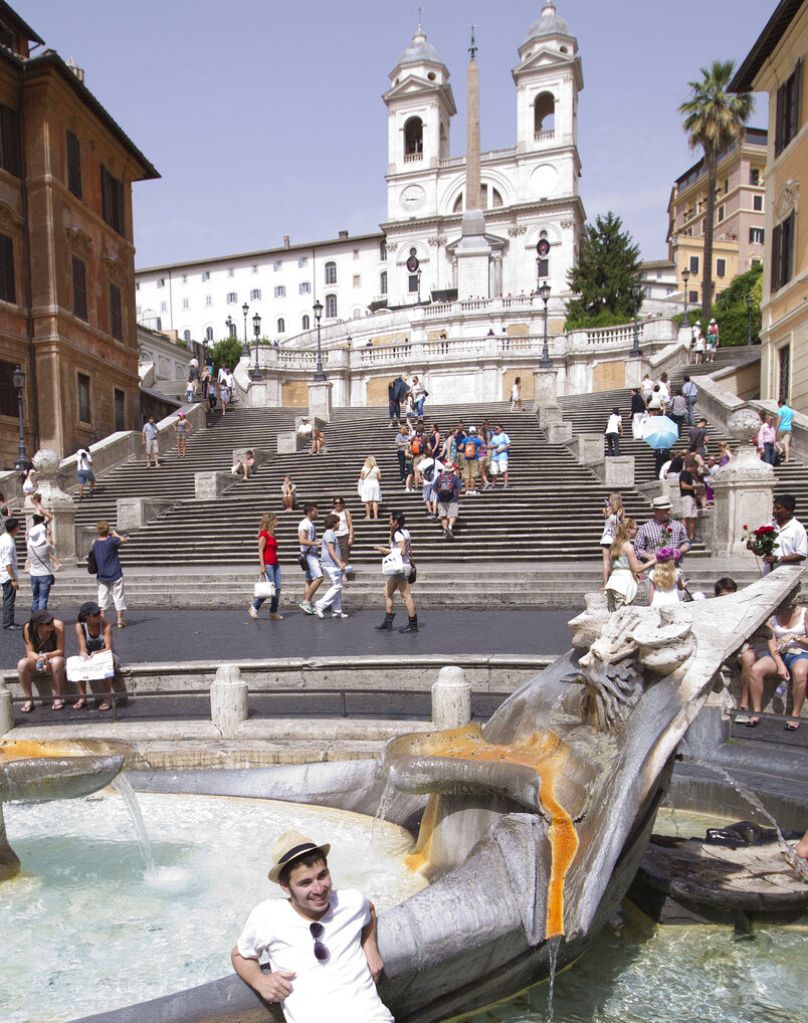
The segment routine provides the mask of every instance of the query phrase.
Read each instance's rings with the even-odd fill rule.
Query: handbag
[[[308,555],[300,552],[297,556],[297,562],[302,571],[308,572]]]
[[[397,547],[382,559],[382,574],[389,577],[399,574],[403,574],[404,570],[403,558],[400,550]]]
[[[417,570],[416,563],[411,558],[410,567],[410,573],[408,577],[408,581],[409,585],[413,585],[417,580]]]
[[[276,588],[274,582],[266,580],[262,575],[254,586],[254,597],[260,599],[273,598],[276,594]]]

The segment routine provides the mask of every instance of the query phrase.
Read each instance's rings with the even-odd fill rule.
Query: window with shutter
[[[83,320],[88,321],[87,283],[86,274],[86,265],[83,260],[73,255],[72,262],[73,294],[73,311],[76,316]]]
[[[67,143],[67,178],[68,190],[78,198],[82,198],[81,159],[81,152],[80,143],[76,135],[72,131],[67,131],[66,135]]]
[[[18,112],[0,103],[0,166],[9,173],[19,177],[21,173],[21,150],[20,141],[19,118]]]
[[[109,289],[110,313],[110,333],[115,340],[123,341],[122,311],[122,296],[121,289],[114,284],[110,284]]]
[[[103,165],[101,171],[102,199],[102,216],[106,223],[121,235],[125,235],[124,199],[122,182],[113,176]]]
[[[0,234],[0,299],[12,303],[16,303],[16,290],[15,285],[14,262],[13,240],[4,234]]]

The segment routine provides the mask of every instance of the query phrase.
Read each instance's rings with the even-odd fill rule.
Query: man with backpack
[[[480,451],[484,444],[477,434],[475,426],[470,426],[463,445],[463,479],[465,487],[465,496],[477,495],[476,484],[478,472],[478,463]]]
[[[427,517],[433,520],[437,519],[437,500],[433,488],[434,477],[443,470],[444,465],[434,457],[429,456],[421,462],[419,468],[423,482],[422,489],[422,496]]]
[[[419,468],[420,463],[425,459],[428,453],[428,445],[423,426],[419,425],[410,439],[409,443],[414,471],[416,486],[422,481]]]
[[[437,515],[442,522],[444,539],[454,540],[453,528],[458,515],[461,480],[454,464],[447,464],[440,473],[435,476],[432,487],[437,503]]]
[[[96,527],[98,535],[91,548],[87,563],[88,571],[97,576],[98,587],[97,602],[102,612],[106,611],[111,596],[116,611],[118,628],[125,628],[124,613],[127,609],[125,594],[123,573],[118,550],[121,545],[128,542],[128,537],[117,533],[106,520],[99,520]]]

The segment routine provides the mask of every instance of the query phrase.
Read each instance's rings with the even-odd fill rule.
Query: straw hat
[[[315,852],[321,852],[324,857],[328,855],[331,847],[329,843],[317,844],[307,837],[296,831],[288,831],[281,835],[274,844],[272,851],[272,865],[268,874],[269,880],[279,884],[279,875],[286,866],[303,856]]]

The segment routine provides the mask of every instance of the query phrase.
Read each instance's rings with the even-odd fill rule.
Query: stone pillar
[[[194,474],[195,486],[195,500],[200,501],[215,501],[231,486],[240,479],[229,472],[218,471],[198,472]]]
[[[555,370],[541,369],[535,369],[533,372],[534,384],[534,398],[533,411],[537,411],[543,406],[554,405],[557,397],[557,375]]]
[[[320,419],[325,423],[330,423],[332,411],[332,383],[327,381],[310,381],[309,386],[309,414],[312,420]]]
[[[726,426],[740,444],[732,460],[715,474],[713,481],[715,500],[713,523],[712,554],[719,556],[743,556],[751,561],[753,556],[746,549],[744,525],[752,529],[771,521],[773,492],[776,480],[773,467],[758,459],[752,444],[760,426],[760,418],[753,409],[746,407],[733,412]]]
[[[594,463],[592,467],[605,486],[612,490],[618,490],[626,488],[633,488],[635,475],[635,461],[634,456],[607,456]]]
[[[639,388],[645,372],[646,366],[646,362],[642,357],[634,358],[628,357],[625,362],[625,387],[630,388]]]
[[[60,459],[53,450],[41,449],[33,457],[32,462],[38,474],[38,490],[42,499],[42,504],[47,513],[53,516],[51,529],[58,558],[65,565],[74,565],[76,561],[76,507],[72,498],[59,487],[58,476]],[[32,524],[33,507],[29,498],[25,499],[24,508],[27,528]]]
[[[471,720],[471,685],[466,681],[464,670],[457,666],[446,666],[440,670],[437,682],[432,685],[432,723],[438,731],[455,728],[468,724]]]
[[[550,424],[547,428],[548,443],[553,444],[565,444],[571,441],[573,427],[571,422],[563,422]]]
[[[560,424],[563,420],[563,415],[560,405],[554,404],[540,404],[536,410],[537,412],[538,424],[541,429],[546,429],[551,425]]]
[[[0,736],[4,735],[12,730],[14,726],[12,700],[12,695],[5,682],[0,678]]]
[[[604,459],[604,437],[603,433],[585,432],[576,434],[567,445],[581,465],[591,465]]]
[[[248,717],[248,686],[242,679],[239,667],[231,664],[222,664],[218,669],[210,690],[211,710],[211,717],[213,725],[220,733],[222,737],[228,739],[236,736],[241,725]]]

